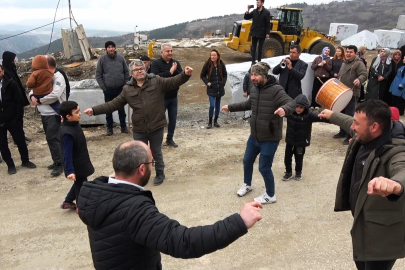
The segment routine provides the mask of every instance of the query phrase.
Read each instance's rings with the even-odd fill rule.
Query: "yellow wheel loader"
[[[264,41],[262,54],[262,58],[266,58],[283,55],[289,53],[289,48],[292,44],[301,45],[302,51],[312,54],[321,54],[323,48],[327,46],[330,47],[330,55],[334,56],[336,50],[333,44],[336,37],[327,35],[317,31],[303,28],[302,9],[296,8],[280,7],[282,8],[277,8],[278,11],[276,16],[271,16],[271,25],[270,37]],[[224,40],[227,46],[231,49],[247,53],[251,53],[252,40],[250,34],[250,30],[252,25],[252,21],[244,20],[234,22],[232,33],[229,34],[229,37]]]

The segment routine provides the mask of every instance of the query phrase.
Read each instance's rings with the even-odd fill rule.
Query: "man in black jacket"
[[[9,131],[13,138],[18,148],[22,162],[22,166],[30,168],[36,168],[35,164],[29,161],[28,149],[25,140],[24,130],[23,129],[20,121],[22,112],[21,110],[22,104],[22,98],[17,85],[12,78],[6,77],[2,66],[0,64],[0,151],[3,158],[8,167],[8,174],[16,174],[16,168],[8,146],[7,131]]]
[[[161,44],[161,58],[154,60],[151,65],[151,73],[159,76],[165,78],[173,77],[179,74],[183,71],[181,67],[180,62],[172,58],[173,54],[172,46],[168,43]],[[167,110],[168,118],[168,130],[166,140],[166,145],[174,147],[178,147],[178,145],[174,142],[173,138],[176,125],[178,108],[178,96],[179,87],[174,89],[170,90],[165,93],[165,110]]]
[[[257,52],[258,58],[258,62],[262,61],[261,60],[262,54],[262,50],[265,38],[269,38],[270,30],[271,32],[270,16],[270,12],[263,7],[264,3],[264,0],[257,0],[257,9],[255,9],[249,13],[250,7],[248,4],[248,10],[245,12],[244,19],[248,20],[252,19],[252,25],[250,30],[250,34],[252,38],[252,46],[251,48],[252,62],[254,65],[255,61],[257,42],[259,42],[258,50]]]
[[[263,206],[257,202],[246,203],[239,214],[234,214],[211,225],[188,228],[169,218],[158,211],[152,193],[143,189],[148,182],[155,162],[148,146],[141,141],[129,141],[121,144],[115,149],[113,160],[113,166],[115,173],[115,178],[99,177],[92,182],[85,182],[81,189],[78,202],[79,216],[87,226],[94,265],[95,269],[162,269],[160,252],[179,258],[197,258],[227,246],[246,233],[248,229],[262,218],[259,209]]]
[[[279,80],[280,85],[284,88],[285,92],[294,100],[298,95],[302,94],[302,90],[301,81],[305,76],[308,66],[308,64],[301,60],[299,58],[301,54],[301,47],[298,45],[292,45],[290,48],[290,56],[284,59],[285,64],[285,68],[282,68],[280,64],[279,64],[273,68],[272,73],[276,75],[280,75]]]

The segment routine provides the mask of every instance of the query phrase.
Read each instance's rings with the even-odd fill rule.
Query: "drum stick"
[[[317,79],[321,82],[322,86],[324,83],[318,76]]]

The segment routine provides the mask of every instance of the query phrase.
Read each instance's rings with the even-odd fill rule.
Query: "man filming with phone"
[[[263,45],[265,40],[265,38],[269,38],[270,30],[271,32],[270,16],[270,12],[263,7],[264,3],[264,0],[256,0],[257,8],[250,12],[250,9],[255,7],[252,5],[248,5],[248,10],[245,12],[244,19],[248,20],[252,19],[252,25],[250,30],[250,34],[252,38],[252,45],[251,50],[252,60],[252,64],[255,64],[255,62],[257,43],[258,43],[257,57],[259,62],[261,61]]]
[[[290,56],[282,60],[281,63],[274,67],[272,71],[273,75],[279,75],[279,83],[284,89],[287,94],[294,100],[299,94],[302,94],[302,88],[301,81],[305,76],[308,66],[308,64],[301,60],[299,58],[301,54],[301,47],[298,45],[292,45],[290,48]]]

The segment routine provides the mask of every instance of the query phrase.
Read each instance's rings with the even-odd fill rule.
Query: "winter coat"
[[[287,116],[287,121],[286,138],[285,142],[290,145],[298,147],[305,147],[310,145],[312,126],[312,122],[324,122],[329,123],[330,121],[326,119],[320,119],[318,114],[308,110],[309,106],[308,99],[304,95],[300,94],[295,98],[296,104],[304,107],[306,109],[300,114],[298,114],[294,111],[291,115]]]
[[[152,73],[159,76],[163,78],[168,78],[173,77],[179,74],[183,71],[181,67],[181,65],[179,61],[172,59],[167,63],[161,56],[159,59],[154,60],[151,64],[150,68]],[[165,93],[165,98],[171,99],[172,98],[176,98],[178,93],[179,87],[174,87],[176,88],[170,89]],[[177,63],[177,68],[172,75],[170,72],[170,70],[174,62]]]
[[[392,66],[390,75],[388,79],[388,86],[392,86],[391,85],[395,78],[397,74],[397,71],[404,65],[402,59],[404,58],[402,57],[401,61],[398,62],[400,63],[394,63],[396,62],[392,60],[391,62],[391,66]]]
[[[400,85],[404,86],[405,88],[405,66],[403,66],[399,69],[398,70],[396,76],[390,87],[389,92],[390,92],[395,96],[401,97],[405,99],[405,93],[404,88],[400,89],[399,86]]]
[[[134,133],[149,133],[159,129],[165,127],[167,123],[166,120],[164,102],[165,92],[178,87],[188,81],[190,77],[183,72],[176,76],[171,78],[162,78],[159,76],[152,74],[147,75],[144,84],[140,88],[133,78],[124,86],[123,90],[116,98],[109,102],[92,107],[94,115],[111,113],[128,104],[133,110],[132,116],[133,130]]]
[[[323,78],[328,78],[330,77],[330,73],[332,69],[332,60],[330,57],[323,59],[322,56],[317,56],[312,63],[311,68],[313,71],[314,69],[314,76],[316,80],[316,77]],[[319,66],[319,64],[323,61],[327,62],[323,66]]]
[[[361,87],[360,85],[363,84],[367,79],[367,69],[363,62],[360,58],[356,56],[354,59],[350,60],[350,61],[346,59],[343,63],[338,74],[338,78],[343,84],[352,89],[353,89],[354,94],[355,95],[353,96],[360,97],[360,91]],[[354,87],[354,86],[353,82],[357,79],[361,82],[359,86]]]
[[[1,91],[0,108],[0,124],[4,124],[9,122],[14,119],[18,119],[22,118],[22,112],[20,108],[22,107],[22,99],[17,86],[13,79],[7,76],[3,76],[2,82],[2,86],[0,90]]]
[[[258,11],[257,8],[255,9],[251,12],[247,14],[245,12],[244,16],[244,20],[248,20],[252,19],[252,23],[250,31],[250,35],[251,37],[260,38],[265,38],[267,34],[270,34],[271,29],[270,16],[270,12],[266,9],[263,7],[261,12]]]
[[[257,142],[272,141],[280,141],[282,137],[283,118],[274,113],[279,107],[283,108],[287,116],[293,113],[295,109],[295,101],[289,97],[283,89],[276,81],[275,76],[268,75],[267,81],[263,86],[259,88],[255,86],[251,89],[250,98],[246,101],[239,103],[227,105],[230,112],[241,111],[245,111],[252,110],[251,121],[250,119],[251,135]]]
[[[387,127],[379,138],[377,144],[376,149],[371,152],[365,162],[359,188],[357,191],[358,195],[355,207],[354,218],[351,232],[353,248],[353,259],[356,261],[374,261],[391,260],[405,257],[405,193],[399,196],[395,195],[391,195],[385,198],[378,195],[367,195],[368,184],[373,178],[381,176],[401,183],[405,188],[405,130],[402,124],[397,121],[392,121],[392,125]],[[351,144],[350,142],[337,186],[335,207],[334,211],[347,211],[351,210],[349,198],[350,194],[351,180],[354,161],[360,147],[360,143],[353,136]],[[333,113],[331,119],[331,123],[338,125],[354,135],[354,131],[350,129],[354,118],[340,113]]]
[[[376,71],[373,67],[374,61],[375,63],[376,58],[375,57],[372,61],[371,66],[369,70],[369,80],[367,86],[366,93],[365,98],[366,96],[366,100],[372,99],[376,99],[383,100],[386,92],[389,90],[390,85],[388,84],[388,80],[390,76],[392,70],[392,66],[381,62],[377,69],[379,71]],[[384,80],[380,81],[378,81],[378,76],[381,76],[380,75],[384,77]]]
[[[283,70],[280,65],[276,65],[272,71],[273,74],[278,75],[280,74],[279,79],[280,84],[291,98],[294,99],[299,95],[302,94],[302,89],[301,80],[305,77],[308,66],[308,64],[301,60],[297,60],[296,64],[291,70],[286,67]]]
[[[125,60],[122,56],[115,53],[113,58],[107,54],[101,56],[98,61],[96,71],[96,78],[97,82],[102,90],[121,89],[125,85],[129,78],[129,71],[128,66]]]
[[[14,62],[16,55],[17,54],[7,51],[5,51],[2,56],[3,60],[2,63],[3,69],[6,75],[10,78],[12,78],[17,85],[17,88],[20,93],[22,102],[22,106],[26,106],[30,105],[30,103],[28,99],[25,91],[25,87],[22,85],[19,75],[18,77],[16,66]]]
[[[224,87],[226,83],[227,79],[227,73],[226,68],[223,62],[221,60],[220,65],[220,67],[222,70],[223,79],[221,81],[221,77],[217,66],[213,66],[212,72],[210,78],[208,78],[209,72],[209,65],[205,64],[202,69],[201,76],[202,81],[207,85],[207,95],[210,96],[217,97],[221,97],[225,95],[225,91]],[[210,87],[207,83],[211,83]]]
[[[135,186],[126,184],[108,184],[108,177],[101,176],[91,182],[84,182],[78,200],[79,217],[87,226],[94,267],[98,269],[162,269],[160,252],[178,258],[188,259],[200,257],[226,247],[240,237],[247,233],[246,225],[239,214],[234,214],[211,225],[188,228],[169,218],[158,211],[151,191],[144,191]]]
[[[49,69],[46,57],[42,55],[38,55],[33,59],[32,64],[32,69],[35,70],[31,74],[26,84],[28,88],[33,88],[33,95],[46,95],[52,92],[52,85],[53,73]]]
[[[251,80],[251,76],[250,72],[249,72],[245,74],[243,81],[243,91],[245,94],[246,92],[249,97],[251,89],[253,86],[254,88],[254,86]]]

